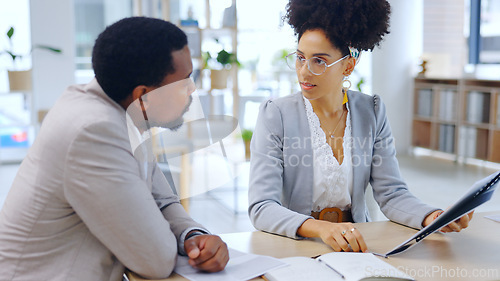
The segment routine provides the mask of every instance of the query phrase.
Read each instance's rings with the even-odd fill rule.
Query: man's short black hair
[[[121,102],[131,94],[134,88],[140,85],[153,86],[159,86],[167,74],[175,72],[173,63],[172,52],[183,49],[187,44],[187,38],[184,32],[172,23],[159,19],[143,17],[130,17],[121,20],[107,27],[98,37],[93,48],[92,63],[96,78],[107,95],[116,102]]]

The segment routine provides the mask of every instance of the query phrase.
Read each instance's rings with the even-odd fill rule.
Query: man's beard
[[[166,123],[162,123],[150,122],[150,126],[153,127],[160,127],[169,129],[172,131],[177,131],[184,123],[184,117],[183,119],[184,114],[188,111],[191,104],[193,100],[192,96],[189,96],[189,100],[183,111],[178,118],[172,121]]]

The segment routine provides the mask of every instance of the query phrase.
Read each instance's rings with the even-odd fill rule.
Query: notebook
[[[414,280],[413,278],[377,257],[370,253],[338,252],[332,252],[320,256],[316,258],[302,257],[292,257],[280,259],[289,265],[265,273],[263,277],[270,281],[286,281],[313,280],[317,281],[326,280],[340,280],[344,281],[371,280]]]

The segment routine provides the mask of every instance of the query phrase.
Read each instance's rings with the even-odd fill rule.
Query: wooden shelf
[[[424,121],[414,120],[413,123],[413,145],[426,148],[431,148],[431,122],[429,121]]]
[[[500,162],[500,81],[492,80],[470,79],[427,78],[415,77],[412,145],[455,155],[456,159],[463,158],[473,158],[496,162]]]
[[[453,120],[447,120],[437,119],[432,122],[434,122],[438,124],[439,126],[439,124],[446,125],[456,125],[456,122]]]
[[[414,121],[430,122],[434,121],[433,120],[433,118],[420,116],[419,115],[415,115],[413,118]]]
[[[461,125],[469,127],[472,127],[480,129],[488,129],[490,128],[490,124],[488,123],[476,123],[463,121],[461,124]]]
[[[500,162],[500,145],[492,146],[492,147],[490,156],[489,161],[496,162]],[[495,144],[500,144],[500,130],[496,130],[492,131],[492,142]]]
[[[203,54],[209,51],[214,59],[215,58],[213,45],[218,44],[228,52],[233,53],[238,57],[237,51],[238,43],[238,33],[237,6],[236,0],[231,0],[231,4],[234,9],[234,22],[228,24],[228,26],[221,26],[214,27],[211,23],[215,13],[219,13],[222,11],[212,11],[211,2],[215,2],[215,0],[198,0],[191,3],[191,4],[203,6],[205,11],[204,16],[206,25],[201,27],[195,26],[179,26],[188,36],[188,44],[191,50],[192,58],[197,62],[192,64],[195,66],[194,72],[197,74],[197,85],[200,90],[207,92],[210,101],[207,110],[210,115],[215,114],[229,114],[235,116],[239,116],[239,100],[238,67],[233,66],[228,73],[228,77],[231,82],[226,88],[222,89],[223,86],[216,85],[211,83],[204,83],[203,80],[207,81],[211,79],[207,74],[208,70],[201,68],[203,61]],[[214,96],[216,96],[215,92],[220,92],[222,91],[226,94],[231,94],[233,101],[232,112],[216,112]]]
[[[415,84],[420,83],[422,83],[432,85],[458,85],[458,79],[440,78],[424,78],[419,77],[415,78]]]

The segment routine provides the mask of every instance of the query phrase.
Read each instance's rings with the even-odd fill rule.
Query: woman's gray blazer
[[[313,178],[313,153],[309,126],[301,93],[266,101],[261,106],[251,145],[251,161],[249,191],[249,216],[256,229],[300,239],[296,232],[306,219],[311,218]],[[379,96],[372,96],[349,90],[348,97],[351,120],[353,144],[352,151],[353,173],[352,213],[354,222],[366,222],[370,220],[365,200],[365,191],[369,182],[373,188],[374,196],[382,211],[390,220],[419,229],[425,216],[437,209],[423,203],[411,194],[400,174],[394,143],[385,107]]]

